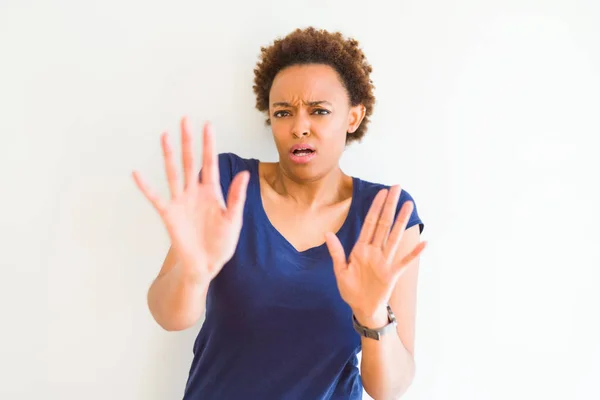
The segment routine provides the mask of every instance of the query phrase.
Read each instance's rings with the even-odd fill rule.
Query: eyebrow
[[[328,104],[326,105],[332,106],[333,105],[329,102],[324,100],[321,100],[317,101],[313,101],[306,103],[305,104],[309,106],[315,106],[323,104]],[[290,103],[284,102],[276,102],[271,105],[274,107],[286,107],[293,108],[293,107]]]

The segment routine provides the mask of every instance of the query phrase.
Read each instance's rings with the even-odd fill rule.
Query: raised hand
[[[186,117],[181,119],[181,129],[183,174],[183,185],[180,183],[168,133],[163,133],[161,140],[168,183],[171,195],[170,201],[166,202],[159,198],[137,171],[133,171],[133,177],[138,187],[160,215],[170,236],[172,250],[182,266],[184,272],[207,283],[215,277],[227,261],[233,256],[239,237],[249,175],[247,171],[241,172],[234,177],[229,190],[227,205],[225,204],[220,183],[220,176],[213,129],[209,123],[205,124],[203,130],[203,151],[201,179],[199,179],[194,165],[193,140]]]
[[[399,186],[394,186],[390,190],[382,189],[375,197],[366,218],[357,242],[347,261],[342,245],[336,235],[332,233],[326,233],[326,240],[329,251],[333,260],[334,270],[341,296],[355,312],[364,315],[374,315],[377,310],[385,309],[397,281],[411,261],[418,257],[426,246],[426,242],[421,242],[405,256],[400,258],[396,253],[414,206],[412,202],[408,201],[402,207],[395,222],[394,216],[401,190]]]

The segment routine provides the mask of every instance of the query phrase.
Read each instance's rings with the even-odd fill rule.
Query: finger
[[[370,244],[378,221],[380,216],[382,207],[384,203],[387,193],[387,189],[381,189],[375,197],[367,214],[365,218],[365,221],[361,230],[358,240],[359,243]]]
[[[337,275],[342,272],[347,268],[347,262],[345,252],[343,247],[339,239],[334,233],[329,232],[325,234],[326,244],[333,261],[333,265],[335,274]]]
[[[171,194],[172,198],[178,197],[180,195],[181,191],[180,185],[178,183],[177,171],[173,157],[173,152],[168,133],[164,132],[161,138],[164,160],[167,179]]]
[[[235,176],[230,187],[227,198],[227,209],[226,214],[231,221],[241,221],[243,216],[243,211],[246,199],[247,189],[250,173],[247,171],[242,171]]]
[[[423,241],[418,244],[415,247],[409,254],[404,257],[398,265],[398,270],[396,271],[396,275],[401,274],[405,268],[409,267],[414,260],[419,257],[427,245],[427,241]]]
[[[401,190],[399,185],[395,185],[389,190],[381,216],[377,224],[375,235],[373,241],[373,245],[382,248],[385,244],[389,234],[394,218],[397,205]]]
[[[203,144],[202,177],[202,182],[211,186],[214,192],[217,197],[222,196],[222,193],[220,185],[220,178],[218,164],[218,159],[216,151],[216,147],[214,137],[214,131],[211,123],[205,122],[203,130]]]
[[[387,242],[384,247],[384,257],[389,261],[393,260],[394,257],[400,243],[409,220],[411,215],[414,208],[414,205],[412,201],[406,201],[402,206],[389,237]]]
[[[196,184],[196,172],[194,168],[193,142],[193,138],[190,130],[188,117],[181,118],[181,130],[182,152],[182,159],[184,178],[184,188],[188,188],[190,184]]]
[[[137,186],[144,195],[150,202],[158,212],[162,215],[165,209],[165,205],[162,201],[157,195],[148,185],[142,177],[138,171],[133,171],[132,174],[134,180]]]

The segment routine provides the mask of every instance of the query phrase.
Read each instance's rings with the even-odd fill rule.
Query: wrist
[[[200,272],[203,271],[207,271],[210,269],[204,268],[199,268],[187,266],[183,264],[178,264],[174,269],[173,272],[177,275],[176,279],[188,285],[197,286],[203,288],[207,288],[212,280],[212,277],[206,272]]]
[[[386,306],[383,306],[376,309],[375,311],[366,313],[366,312],[357,311],[353,311],[354,316],[359,324],[365,327],[372,329],[377,329],[383,327],[389,323],[388,315]]]

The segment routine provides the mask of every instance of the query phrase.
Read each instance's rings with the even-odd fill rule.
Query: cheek
[[[324,118],[314,125],[314,129],[323,140],[332,141],[338,141],[340,140],[345,143],[346,132],[347,128],[346,119],[342,116],[336,115],[328,118]]]
[[[280,120],[276,121],[272,121],[271,125],[271,129],[274,141],[277,148],[281,148],[287,146],[286,144],[290,141],[291,137],[290,133],[290,129],[283,121]]]

